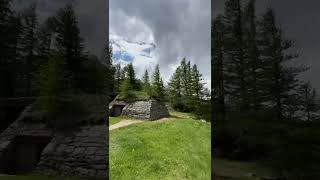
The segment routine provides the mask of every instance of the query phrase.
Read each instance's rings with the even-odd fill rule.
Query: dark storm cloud
[[[113,21],[110,28],[114,31],[120,32],[124,31],[122,22],[119,20],[113,20],[112,17],[120,19],[111,14],[126,15],[123,17],[135,17],[140,24],[143,24],[149,28],[158,47],[159,53],[159,63],[162,69],[167,75],[172,73],[171,66],[176,66],[183,56],[194,63],[198,64],[208,83],[210,79],[210,28],[211,18],[210,0],[125,0],[110,0],[110,23]],[[127,30],[129,37],[135,34]]]
[[[316,0],[300,1],[302,0],[258,0],[257,2],[256,0],[258,12],[260,14],[268,7],[274,8],[278,22],[288,38],[295,40],[295,43],[297,52],[300,53],[299,62],[310,66],[310,70],[302,74],[301,78],[305,80],[310,80],[313,85],[320,91],[320,80],[319,82],[320,74],[320,34],[319,36],[320,28],[320,20],[319,22],[320,13],[319,9],[320,5],[320,1]],[[224,4],[225,0],[213,0],[213,10],[215,15],[219,12],[224,12]]]
[[[84,39],[84,45],[86,50],[95,55],[99,57],[102,55],[104,46],[106,45],[107,39],[107,31],[108,33],[107,24],[107,15],[108,17],[107,1],[105,0],[43,0],[14,0],[14,8],[18,10],[29,6],[36,1],[37,5],[37,9],[40,23],[44,20],[50,16],[54,15],[57,10],[62,7],[66,4],[72,2],[74,3],[75,9],[78,19],[81,37]]]

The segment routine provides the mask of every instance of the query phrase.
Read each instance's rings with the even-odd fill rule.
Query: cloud
[[[203,74],[206,81],[210,84],[211,70],[210,61],[211,57],[210,52],[210,36],[211,14],[210,1],[178,0],[164,0],[160,1],[156,0],[110,0],[110,32],[115,33],[133,40],[146,41],[153,41],[157,46],[157,50],[159,54],[158,58],[162,74],[167,82],[175,69],[171,67],[176,67],[183,57],[185,57],[193,63],[196,63]]]

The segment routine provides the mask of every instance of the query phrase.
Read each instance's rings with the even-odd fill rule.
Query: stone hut
[[[140,119],[147,120],[155,120],[170,116],[167,108],[163,102],[155,100],[151,99],[153,100],[143,101],[137,101],[129,103],[124,107],[122,111],[122,115],[123,115]]]
[[[109,106],[109,112],[110,116],[114,117],[119,116],[122,114],[122,111],[127,104],[126,102],[118,100],[115,100],[111,102]]]
[[[29,118],[32,106],[28,106],[21,114],[18,119],[5,130],[0,136],[0,172],[8,174],[23,174],[31,172],[35,170],[44,173],[71,176],[93,177],[99,179],[104,179],[108,176],[107,171],[108,148],[107,141],[108,130],[105,121],[105,116],[101,116],[101,122],[94,125],[88,125],[80,126],[75,130],[71,132],[56,132],[49,128],[41,122],[35,123],[26,122],[25,120]]]

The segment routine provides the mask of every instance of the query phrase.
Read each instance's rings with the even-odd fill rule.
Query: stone
[[[167,108],[164,103],[159,101],[154,100],[151,100],[147,101],[137,101],[132,103],[128,103],[123,109],[122,111],[122,115],[132,117],[139,119],[146,120],[155,120],[167,117],[169,116],[169,113]]]

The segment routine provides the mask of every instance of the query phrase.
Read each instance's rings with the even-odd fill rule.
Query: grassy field
[[[110,133],[110,141],[109,148],[110,154],[109,158],[110,168],[110,179],[146,179],[150,180],[155,179],[172,179],[176,180],[183,179],[200,179],[202,180],[211,179],[211,151],[210,138],[211,124],[192,119],[190,114],[175,112],[170,120],[161,122],[147,122],[131,125],[124,128],[112,130]]]
[[[117,116],[119,117],[109,117],[109,125],[111,125],[115,124],[119,122],[123,119],[125,118],[121,116]]]

